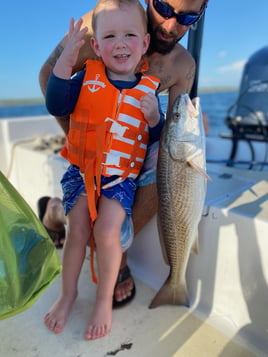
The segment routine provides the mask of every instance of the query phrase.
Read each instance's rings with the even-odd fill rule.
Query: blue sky
[[[40,68],[48,56],[64,35],[68,27],[70,17],[77,19],[94,6],[95,0],[78,0],[74,1],[64,0],[18,0],[10,1],[2,0],[0,6],[0,24],[1,28],[0,35],[1,50],[0,55],[0,99],[37,98],[42,96],[38,81],[38,75]],[[199,87],[222,86],[238,86],[240,81],[244,63],[252,53],[263,47],[268,45],[268,29],[267,20],[268,0],[259,0],[255,3],[242,0],[210,0],[205,19],[199,83]],[[187,36],[181,43],[187,47]]]

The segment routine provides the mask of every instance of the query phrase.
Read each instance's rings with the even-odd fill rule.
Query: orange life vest
[[[141,97],[150,92],[155,93],[160,81],[153,76],[142,75],[141,79],[135,87],[130,89],[123,89],[121,92],[110,83],[106,75],[104,64],[100,61],[88,60],[86,64],[86,71],[78,100],[70,121],[70,128],[65,146],[62,151],[62,155],[72,164],[77,165],[84,174],[86,188],[88,197],[89,211],[93,222],[97,217],[96,202],[100,194],[100,175],[109,176],[117,175],[123,180],[127,177],[137,177],[141,169],[146,154],[147,146],[149,140],[148,125],[141,110],[139,101]]]

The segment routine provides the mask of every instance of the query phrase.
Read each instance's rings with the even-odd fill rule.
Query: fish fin
[[[204,169],[199,166],[195,164],[194,160],[189,160],[188,163],[189,167],[190,166],[197,172],[203,176],[209,181],[212,182],[212,180],[209,175],[208,175]]]
[[[150,309],[155,308],[162,305],[183,305],[188,307],[190,306],[186,283],[182,284],[177,284],[171,283],[171,282],[170,278],[167,278],[167,279],[163,285],[157,293],[151,302],[149,306]]]
[[[194,255],[198,255],[199,251],[199,240],[198,235],[193,243],[193,244],[191,248],[191,253],[196,254]]]
[[[170,155],[172,159],[176,161],[180,159],[180,152],[178,151],[177,144],[176,146],[174,142],[174,145],[170,144],[172,145],[169,145],[168,152],[169,150],[169,155]]]

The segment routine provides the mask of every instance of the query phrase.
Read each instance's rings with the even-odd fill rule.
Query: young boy
[[[62,180],[64,196],[63,202],[67,216],[68,226],[63,255],[62,290],[60,297],[45,316],[45,325],[57,334],[61,332],[73,303],[77,295],[77,283],[85,255],[89,235],[94,234],[98,272],[98,284],[95,304],[84,335],[85,339],[94,339],[104,336],[110,331],[112,320],[113,293],[122,255],[122,248],[120,242],[120,231],[126,215],[130,217],[136,186],[135,180],[141,169],[146,152],[148,143],[159,140],[164,118],[160,111],[156,92],[159,82],[155,77],[142,74],[141,59],[148,49],[150,37],[147,31],[146,13],[138,0],[99,0],[94,10],[92,20],[93,36],[91,40],[91,46],[101,61],[87,61],[85,71],[81,71],[71,78],[72,68],[76,62],[79,50],[84,44],[83,38],[88,28],[81,29],[82,21],[75,23],[71,19],[67,44],[54,68],[47,87],[46,103],[51,115],[62,116],[71,114],[71,123],[66,145],[63,154],[71,164]],[[84,181],[87,189],[84,193]]]

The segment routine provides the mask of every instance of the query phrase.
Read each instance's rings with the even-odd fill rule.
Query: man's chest
[[[159,91],[162,91],[170,88],[176,80],[177,73],[176,69],[174,69],[170,62],[169,58],[165,56],[161,56],[156,57],[148,58],[149,66],[149,70],[145,73],[157,77],[160,81],[160,86]]]

